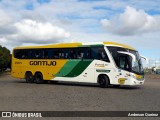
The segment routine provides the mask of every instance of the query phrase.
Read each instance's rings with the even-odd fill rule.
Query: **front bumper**
[[[132,79],[130,82],[130,85],[143,85],[145,81],[145,79],[141,80]]]

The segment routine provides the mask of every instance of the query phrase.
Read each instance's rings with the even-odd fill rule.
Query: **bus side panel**
[[[100,75],[104,75],[108,76],[111,84],[113,83],[115,79],[113,65],[114,67],[114,64],[110,62],[107,62],[99,60],[95,60],[94,65],[95,77],[95,81],[98,82],[98,76]]]
[[[74,81],[78,82],[80,80],[79,76],[81,76],[82,72],[91,64],[92,60],[83,60],[80,59],[76,60],[70,60],[59,70],[61,71],[57,71],[59,72],[55,75],[57,77],[54,79],[58,80],[63,81]],[[92,73],[91,70],[90,72]]]
[[[79,82],[83,82],[92,83],[96,83],[94,69],[94,60],[88,60],[84,61],[86,60],[82,61],[85,63],[85,62],[89,62],[90,61],[90,63],[83,71],[78,77],[79,77]]]
[[[25,74],[27,70],[28,71],[32,72],[32,73],[34,76],[36,72],[41,72],[43,76],[43,79],[46,80],[50,80],[54,78],[55,76],[53,75],[57,74],[57,73],[64,65],[67,61],[68,60],[39,60],[41,59],[37,60],[28,60],[20,59],[22,60],[17,59],[13,59],[12,64],[12,76],[14,77],[21,78],[25,78]],[[53,65],[51,65],[51,62],[53,62],[53,61],[57,63]],[[43,62],[44,61],[46,62]]]
[[[16,78],[24,78],[24,75],[22,73],[22,69],[21,71],[22,65],[22,64],[21,60],[15,59],[12,57],[12,64],[11,75]]]
[[[97,83],[98,77],[100,74],[104,74],[108,76],[110,80],[111,85],[113,82],[114,84],[115,77],[114,68],[113,70],[113,65],[114,64],[110,63],[104,61],[98,60],[94,60],[85,68],[82,69],[84,69],[78,76],[74,76],[74,72],[75,72],[82,68],[84,65],[81,64],[81,67],[74,67],[76,68],[72,70],[72,72],[73,76],[67,76],[55,77],[56,80],[65,81],[75,81],[80,82],[93,83]],[[87,60],[85,61],[84,59],[83,64],[86,62],[87,62]]]

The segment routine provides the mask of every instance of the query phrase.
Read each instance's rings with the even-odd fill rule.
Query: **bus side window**
[[[106,52],[103,47],[95,47],[91,48],[92,53],[91,51],[92,55],[91,58],[94,59],[102,60],[108,62],[109,62],[109,59]]]
[[[26,58],[26,54],[24,50],[21,50],[21,54],[20,57],[21,59],[25,59]]]
[[[53,58],[56,59],[60,58],[59,57],[59,50],[58,49],[54,49],[54,52],[51,54],[53,54]]]
[[[14,57],[18,59],[27,59],[28,57],[28,50],[22,49],[20,50],[14,50]]]
[[[74,48],[70,49],[69,55],[69,59],[75,59],[76,57],[76,52]]]
[[[51,57],[51,49],[47,49],[46,54],[46,55],[48,58],[49,60]]]
[[[66,59],[69,59],[69,49],[65,49],[64,52],[65,50],[64,55],[65,60]]]
[[[40,56],[40,54],[37,50],[35,53],[35,58],[39,58]]]
[[[14,50],[14,57],[17,58],[18,58],[19,54],[19,50]]]
[[[34,54],[32,49],[28,49],[28,59],[33,59],[34,58]]]
[[[91,49],[89,48],[82,48],[83,52],[83,58],[86,59],[91,59]]]
[[[21,54],[20,50],[15,50],[14,52],[15,58],[21,59],[19,58],[21,58]]]
[[[60,59],[64,58],[64,50],[62,49],[56,48],[52,48],[54,49],[48,49],[48,50],[44,52],[46,57],[44,58],[55,59]]]
[[[84,48],[81,48],[77,49],[77,59],[83,59],[84,57]]]
[[[47,48],[45,51],[44,49],[44,54],[43,58],[46,59],[48,59],[49,58],[48,53],[49,53]]]
[[[109,59],[104,49],[105,48],[99,48],[98,51],[98,59],[101,59],[106,61],[109,62]]]
[[[46,57],[46,58],[51,59],[55,59],[55,57],[56,49],[52,48],[54,49],[50,48],[52,49],[47,49],[46,53],[45,51]]]
[[[64,49],[59,49],[58,55],[59,53],[59,58],[64,59],[65,58]]]
[[[35,49],[34,51],[33,49],[34,58],[37,59],[43,59],[44,54],[43,56],[43,50],[41,49]]]
[[[86,57],[87,59],[91,59],[91,50],[92,49],[88,48],[86,50]]]
[[[93,47],[92,49],[91,47],[91,59],[98,59],[98,48],[97,47]]]
[[[59,50],[59,58],[62,58],[63,57],[63,53],[62,50]]]
[[[102,57],[103,52],[102,49],[98,49],[98,59],[103,59],[103,55]]]

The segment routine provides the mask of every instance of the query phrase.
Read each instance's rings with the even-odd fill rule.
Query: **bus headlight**
[[[131,75],[134,79],[139,80],[144,80],[144,75],[140,75],[134,74],[135,75]]]

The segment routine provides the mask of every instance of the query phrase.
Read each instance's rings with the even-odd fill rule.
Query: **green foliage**
[[[0,71],[7,69],[5,68],[10,68],[11,66],[11,55],[9,50],[5,47],[2,47],[0,44]]]

